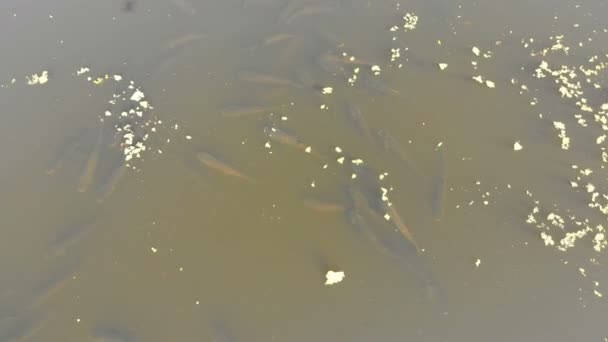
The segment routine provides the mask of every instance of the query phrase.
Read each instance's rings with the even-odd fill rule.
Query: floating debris
[[[565,124],[562,122],[554,121],[553,124],[555,128],[559,131],[559,135],[558,136],[561,140],[561,148],[564,150],[568,150],[570,145],[570,138],[566,136],[566,131]]]
[[[77,76],[83,75],[84,74],[90,72],[90,69],[87,67],[82,67],[78,70],[77,71]]]
[[[441,70],[445,70],[448,66],[448,64],[446,63],[438,63],[438,65],[440,69]]]
[[[333,285],[342,282],[346,274],[342,271],[333,271],[331,270],[326,273],[326,280],[325,285]]]
[[[30,76],[32,77],[26,77],[28,86],[29,85],[35,85],[37,84],[42,85],[47,83],[49,79],[48,71],[44,70],[46,71],[42,71],[40,75],[34,74]]]
[[[140,101],[145,97],[145,95],[141,90],[137,89],[136,90],[132,95],[130,98],[131,101],[139,102]]]
[[[391,48],[391,62],[393,62],[400,58],[401,56],[401,49],[399,48]]]
[[[555,243],[552,236],[550,235],[545,232],[541,232],[541,238],[546,246],[553,246]]]
[[[403,18],[404,19],[404,23],[403,28],[405,32],[415,30],[418,22],[418,16],[412,13],[406,13]]]
[[[333,88],[331,87],[325,87],[323,88],[322,89],[322,94],[332,94],[333,90]]]
[[[514,151],[519,151],[523,149],[523,147],[520,142],[519,140],[515,142],[513,146]]]
[[[381,71],[381,70],[380,66],[376,65],[374,65],[371,67],[371,71],[372,71],[374,75],[380,75]]]

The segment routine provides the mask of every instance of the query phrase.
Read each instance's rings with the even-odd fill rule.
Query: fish
[[[297,148],[298,149],[304,149],[309,146],[302,142],[294,136],[290,135],[283,131],[279,129],[274,127],[266,126],[264,128],[264,132],[267,137],[272,140],[279,143]]]
[[[319,56],[319,62],[327,64],[333,64],[346,65],[354,67],[366,67],[370,68],[374,65],[372,63],[366,60],[354,57],[336,53],[331,51],[327,51]]]
[[[240,71],[238,74],[238,78],[243,81],[261,85],[270,86],[302,88],[302,85],[296,82],[286,79],[267,74],[251,71]]]
[[[97,196],[96,201],[101,204],[103,202],[112,195],[120,181],[122,180],[125,174],[127,169],[127,165],[121,159],[121,161],[110,174],[101,186],[98,187],[97,192]]]
[[[58,170],[62,168],[64,164],[78,149],[82,143],[82,139],[78,138],[73,138],[68,141],[61,146],[56,152],[55,156],[49,164],[45,172],[47,175],[51,175],[55,174]]]
[[[263,128],[265,135],[271,140],[281,144],[293,147],[299,150],[306,151],[310,146],[306,144],[301,141],[296,137],[285,132],[275,127],[267,126]],[[325,157],[317,152],[312,150],[308,153],[320,159],[325,159]]]
[[[317,4],[319,5],[309,6],[303,7],[294,11],[285,18],[284,19],[285,24],[291,24],[297,19],[304,16],[311,15],[321,14],[333,12],[337,7],[325,4]]]
[[[268,113],[277,107],[272,106],[254,105],[236,105],[234,106],[227,106],[221,110],[221,115],[225,117],[236,117],[249,116],[258,114],[263,113]]]
[[[392,203],[382,200],[382,195],[379,191],[381,186],[372,176],[373,172],[370,168],[363,165],[359,165],[354,168],[358,174],[361,174],[361,181],[369,184],[367,188],[363,189],[361,184],[357,187],[352,186],[348,188],[349,195],[354,207],[369,213],[369,215],[374,217],[374,220],[386,221],[385,214],[389,214],[392,222],[407,241],[419,252],[420,250],[416,241],[413,235],[404,222]],[[373,196],[366,196],[364,192],[365,191]],[[370,200],[369,197],[375,198]]]
[[[293,62],[299,58],[302,54],[306,53],[307,46],[306,45],[306,38],[303,36],[296,36],[291,39],[276,53],[277,57],[275,59],[273,63],[272,72],[275,73],[293,69]],[[305,86],[297,82],[290,82],[294,85],[288,85],[293,88],[305,88]]]
[[[95,342],[134,342],[135,338],[132,332],[123,329],[119,329],[114,327],[94,327],[89,333],[89,337]]]
[[[172,4],[185,14],[191,15],[195,15],[197,12],[196,8],[193,5],[193,4],[186,0],[171,0]]]
[[[386,212],[390,217],[390,220],[396,225],[398,229],[401,233],[415,248],[418,253],[421,251],[412,233],[407,227],[403,221],[403,220],[395,208],[395,206],[390,203],[382,201],[383,207]]]
[[[417,176],[419,176],[424,179],[428,178],[413,161],[410,156],[406,151],[392,135],[388,131],[384,129],[377,130],[377,136],[379,144],[383,149],[395,155],[402,161],[406,164],[408,168],[415,172]]]
[[[427,262],[419,253],[417,248],[413,244],[408,242],[406,237],[399,231],[387,225],[387,221],[378,215],[370,205],[368,200],[361,190],[354,186],[350,186],[348,190],[352,205],[347,212],[347,219],[351,226],[355,227],[358,234],[363,235],[369,239],[378,250],[388,257],[399,260],[409,267],[409,268],[415,275],[417,280],[426,293],[427,298],[431,300],[443,299],[443,292],[440,285]]]
[[[361,191],[361,190],[351,185],[348,190],[352,203],[350,207],[346,212],[347,222],[356,229],[356,234],[369,240],[373,243],[374,247],[384,254],[390,257],[395,257],[395,253],[387,247],[395,247],[392,245],[387,246],[386,241],[382,241],[381,237],[379,234],[378,227],[384,227],[386,224],[373,210],[369,205],[367,200]],[[385,230],[390,231],[390,229]]]
[[[278,23],[284,23],[289,24],[296,18],[303,15],[317,13],[323,9],[328,9],[335,10],[339,5],[339,1],[331,0],[333,1],[322,0],[324,1],[314,0],[292,0],[285,5],[281,11],[278,18]]]
[[[79,180],[79,184],[77,189],[79,192],[83,192],[87,191],[94,179],[100,155],[103,142],[103,132],[104,126],[102,125],[99,132],[98,136],[97,141],[90,154],[84,169]]]
[[[264,38],[260,41],[250,47],[249,50],[253,51],[260,48],[267,48],[282,43],[293,40],[296,36],[294,34],[286,33],[280,33],[271,35]]]
[[[50,249],[51,255],[56,256],[64,255],[69,248],[86,237],[96,226],[96,221],[88,221],[90,222],[79,223],[72,226],[67,229],[58,236],[51,244]]]
[[[13,342],[18,342],[27,341],[45,327],[48,322],[44,314],[36,312],[28,312],[11,319],[13,324],[6,329],[0,329],[0,341]]]
[[[241,8],[246,8],[256,6],[277,7],[280,3],[283,0],[243,0],[241,4]]]
[[[207,185],[207,183],[201,174],[197,167],[194,166],[192,161],[188,160],[184,159],[178,159],[176,162],[177,166],[190,178],[198,184],[202,186]]]
[[[226,175],[238,178],[247,181],[252,181],[252,179],[236,169],[221,161],[212,155],[206,152],[199,152],[196,157],[202,164],[209,168],[217,171]]]
[[[134,12],[135,8],[136,2],[135,0],[125,0],[122,7],[123,11],[128,12]]]
[[[347,221],[350,225],[356,229],[357,235],[365,236],[370,234],[366,234],[367,228],[367,224],[364,219],[359,209],[354,208],[349,208],[346,212]],[[374,238],[371,236],[367,236],[369,237]]]
[[[45,280],[45,281],[35,286],[33,290],[33,299],[27,309],[32,309],[45,304],[50,299],[67,287],[74,279],[74,272],[73,268],[67,268],[61,270]]]
[[[266,37],[263,41],[262,45],[263,47],[267,47],[276,44],[295,38],[295,34],[284,33],[281,33]]]
[[[164,45],[164,49],[171,50],[178,48],[180,48],[184,46],[203,39],[207,38],[207,34],[198,34],[190,33],[170,41]]]
[[[373,90],[381,94],[393,96],[402,97],[400,91],[391,87],[383,81],[374,76],[375,77],[363,77],[360,83],[365,87]]]
[[[358,130],[364,137],[368,142],[374,144],[375,142],[373,137],[372,132],[359,107],[355,105],[348,103],[346,106],[346,113],[348,118],[356,125]]]
[[[321,201],[316,199],[310,198],[306,198],[303,202],[304,206],[314,211],[321,213],[340,213],[345,211],[347,209],[343,205],[336,203],[329,202],[325,201]]]
[[[370,204],[370,202],[360,188],[356,186],[349,186],[348,191],[352,204],[351,208],[358,211],[367,226],[367,228],[374,237],[374,239],[379,246],[391,255],[397,256],[401,253],[400,249],[404,247],[402,243],[394,244],[395,242],[394,235],[391,239],[387,238],[383,238],[383,236],[391,235],[390,231],[395,231],[390,227],[388,227],[386,221]],[[403,241],[402,238],[397,238],[397,241]]]
[[[368,211],[373,210],[369,207],[369,203],[368,201],[363,193],[360,188],[354,186],[350,186],[347,188],[350,199],[352,203],[352,207],[357,209],[359,210]]]
[[[226,324],[225,320],[217,316],[215,316],[207,320],[207,325],[209,336],[213,342],[232,342],[236,341],[231,331]]]
[[[446,198],[446,168],[444,158],[444,154],[443,149],[439,148],[438,153],[439,153],[437,163],[436,170],[432,180],[431,198],[430,202],[432,215],[435,220],[440,220],[442,215],[443,215],[444,205]]]

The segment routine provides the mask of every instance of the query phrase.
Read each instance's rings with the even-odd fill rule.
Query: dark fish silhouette
[[[444,209],[444,205],[446,198],[446,168],[444,158],[444,153],[442,148],[439,148],[438,153],[439,153],[438,158],[435,174],[432,179],[431,202],[431,209],[433,217],[437,220],[439,220],[443,214]]]
[[[211,169],[215,170],[221,173],[237,178],[248,181],[252,181],[250,177],[247,176],[233,167],[221,161],[212,155],[208,153],[204,152],[199,152],[197,155],[197,159],[204,165]]]
[[[366,119],[364,117],[362,112],[358,106],[348,103],[346,106],[346,112],[348,117],[353,123],[357,128],[360,133],[368,142],[372,144],[375,142],[373,137],[372,132],[368,124]]]
[[[268,86],[283,87],[287,87],[302,88],[302,85],[296,82],[292,81],[288,79],[282,78],[268,74],[261,73],[252,71],[241,71],[238,73],[238,77],[240,80],[256,84]]]
[[[84,192],[88,190],[93,181],[95,177],[103,143],[103,132],[104,126],[102,125],[99,132],[96,144],[94,145],[93,149],[90,154],[84,169],[79,180],[79,184],[77,190],[80,192]]]

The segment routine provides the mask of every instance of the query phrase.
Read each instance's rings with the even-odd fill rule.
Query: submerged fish
[[[63,232],[52,242],[50,247],[50,251],[52,255],[57,256],[65,254],[66,250],[86,237],[96,226],[96,222],[92,221],[93,222],[88,222],[76,224],[70,227]]]
[[[319,4],[315,5],[307,6],[301,8],[294,11],[285,18],[284,19],[285,24],[291,24],[297,19],[304,16],[310,15],[314,15],[328,13],[335,11],[336,7],[331,5],[325,4]]]
[[[442,148],[439,148],[438,152],[439,154],[435,173],[432,179],[431,202],[431,209],[433,217],[437,220],[439,220],[443,214],[445,198],[446,198],[446,168],[444,158],[444,153]]]
[[[394,154],[407,165],[409,169],[413,170],[417,175],[423,178],[427,177],[416,165],[413,161],[410,156],[406,151],[392,135],[387,131],[383,129],[379,129],[377,133],[378,140],[381,147],[385,150]]]
[[[415,275],[417,280],[425,291],[428,299],[435,300],[442,296],[441,288],[425,258],[419,254],[414,244],[408,242],[402,233],[389,226],[384,218],[380,217],[370,205],[368,200],[361,190],[351,185],[348,190],[351,198],[352,206],[347,212],[347,220],[352,226],[356,228],[358,234],[363,235],[369,239],[374,245],[378,249],[384,254],[389,257],[397,259],[406,264]]]
[[[374,76],[375,77],[364,77],[361,83],[364,87],[371,89],[381,94],[394,96],[401,97],[401,94],[399,90],[393,88],[387,84],[383,81]]]
[[[306,144],[301,141],[296,137],[285,132],[275,127],[265,126],[264,131],[265,135],[271,140],[281,144],[287,145],[306,152],[320,159],[324,159],[325,157],[315,151],[312,150],[310,146]]]
[[[231,333],[222,320],[221,322],[218,318],[214,318],[208,321],[208,329],[210,337],[212,342],[234,342],[235,340]]]
[[[110,174],[102,185],[98,188],[97,195],[97,202],[100,203],[104,202],[106,199],[112,195],[120,181],[122,180],[127,170],[127,166],[122,160]]]
[[[33,298],[28,308],[36,308],[44,304],[59,292],[67,287],[74,278],[74,272],[73,268],[68,268],[60,270],[44,281],[36,286],[33,291]]]
[[[77,189],[79,192],[83,192],[87,191],[94,179],[98,164],[102,146],[103,142],[103,132],[104,126],[102,125],[99,132],[98,136],[97,141],[88,159],[79,181],[79,184]]]
[[[391,229],[386,224],[383,220],[369,205],[369,203],[364,194],[357,187],[351,186],[348,190],[352,205],[346,213],[348,222],[356,229],[357,234],[362,236],[370,240],[376,248],[384,254],[390,257],[395,257],[399,256],[400,250],[397,244],[383,237],[384,232],[390,234]]]
[[[345,207],[341,204],[324,201],[319,200],[311,198],[306,198],[303,202],[306,207],[317,212],[322,213],[339,213],[345,211]]]
[[[125,1],[124,1],[122,9],[126,12],[132,12],[135,10],[135,6],[136,4],[135,0],[127,0]]]
[[[390,216],[390,220],[395,224],[401,233],[415,248],[417,252],[420,252],[420,249],[412,234],[403,221],[403,220],[395,208],[395,206],[390,204],[386,202],[381,202],[383,203],[383,207],[388,215]]]
[[[294,136],[290,135],[283,131],[279,129],[274,127],[266,126],[264,128],[264,132],[267,137],[272,140],[279,143],[290,146],[300,149],[304,150],[308,146],[302,142]]]
[[[205,34],[198,34],[190,33],[170,41],[164,45],[164,49],[168,49],[170,50],[182,47],[193,42],[201,40],[206,38],[208,36]]]
[[[359,107],[350,103],[346,105],[346,112],[347,116],[357,127],[359,131],[365,138],[369,143],[374,143],[374,139],[370,128]]]
[[[319,62],[327,64],[333,64],[348,65],[354,67],[371,67],[373,64],[370,62],[363,59],[357,58],[353,56],[348,56],[343,54],[339,54],[331,51],[328,51],[319,56]]]
[[[196,9],[190,1],[186,0],[171,0],[171,1],[175,7],[176,6],[179,10],[185,14],[194,15],[198,12],[197,11]]]
[[[284,41],[293,39],[296,35],[285,33],[280,33],[265,38],[262,44],[262,46],[267,47]]]
[[[233,106],[227,106],[221,110],[221,115],[227,117],[237,117],[246,116],[264,113],[268,113],[277,107],[270,106],[254,105],[237,105]]]
[[[197,155],[197,159],[204,165],[209,168],[217,171],[221,173],[247,181],[251,181],[251,178],[247,176],[233,167],[219,160],[215,157],[208,153],[204,152],[199,152]]]
[[[73,138],[61,146],[57,151],[54,158],[53,158],[45,172],[48,175],[52,175],[58,170],[63,167],[63,165],[78,149],[82,143],[82,138]]]
[[[0,329],[0,341],[15,342],[27,341],[47,325],[47,318],[42,315],[43,314],[28,312],[10,319],[9,325],[5,330],[4,328]]]
[[[112,327],[96,327],[90,331],[89,335],[91,339],[95,342],[134,342],[135,338],[133,334],[129,331],[116,328]]]
[[[298,88],[302,88],[302,85],[291,80],[267,74],[251,71],[240,71],[238,74],[238,78],[244,81],[267,86],[290,87]]]
[[[190,178],[200,185],[206,185],[207,183],[201,174],[198,165],[195,167],[193,161],[184,159],[178,159],[176,162],[177,166]]]

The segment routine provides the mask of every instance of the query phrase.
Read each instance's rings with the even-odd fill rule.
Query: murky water
[[[608,11],[603,1],[524,2],[420,1],[407,2],[346,0],[122,1],[87,2],[67,0],[50,2],[8,1],[0,3],[1,84],[0,167],[0,341],[606,341],[606,238],[606,151]],[[325,285],[327,271],[345,272],[338,284]]]

